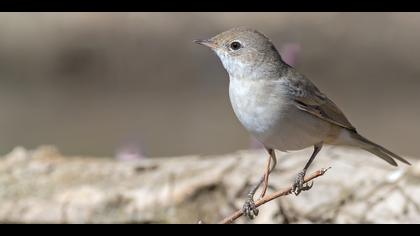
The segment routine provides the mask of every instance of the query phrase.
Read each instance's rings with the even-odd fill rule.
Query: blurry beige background
[[[192,43],[193,38],[206,38],[231,27],[242,25],[256,28],[272,38],[278,48],[290,43],[298,43],[300,48],[296,67],[313,81],[340,106],[362,134],[402,155],[420,156],[418,148],[420,134],[420,32],[419,28],[420,14],[414,13],[0,13],[0,154],[8,153],[14,146],[22,145],[30,149],[44,143],[57,145],[64,153],[109,156],[126,149],[149,156],[170,156],[188,154],[211,154],[224,153],[250,147],[250,137],[238,122],[231,109],[228,97],[228,77],[215,55],[209,50]]]

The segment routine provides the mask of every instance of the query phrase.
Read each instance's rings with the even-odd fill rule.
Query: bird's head
[[[275,72],[283,63],[278,52],[268,37],[258,31],[244,27],[238,27],[223,32],[209,39],[203,40],[193,40],[197,43],[208,47],[214,51],[220,59],[224,67],[231,77],[249,77],[256,76],[256,73],[260,75],[267,72]]]

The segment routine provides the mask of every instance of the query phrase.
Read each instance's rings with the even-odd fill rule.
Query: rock
[[[0,222],[27,223],[199,223],[214,223],[229,215],[242,206],[247,192],[251,186],[256,183],[263,173],[267,155],[264,150],[243,151],[217,156],[193,156],[142,159],[130,161],[120,161],[109,158],[81,157],[64,157],[55,147],[45,146],[32,151],[19,147],[0,159]],[[412,168],[401,164],[397,169],[364,151],[352,149],[325,147],[315,161],[309,172],[326,167],[333,167],[325,175],[315,179],[313,188],[297,196],[291,195],[279,198],[260,207],[260,213],[254,222],[242,217],[235,222],[240,223],[411,223],[420,222],[420,201],[417,197],[420,193],[420,161],[408,158],[413,164]],[[278,153],[278,166],[270,177],[270,194],[275,189],[288,187],[311,153],[311,148],[303,151],[287,153]]]

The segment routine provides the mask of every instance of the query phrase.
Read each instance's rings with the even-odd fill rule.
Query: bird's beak
[[[198,44],[206,46],[213,49],[214,48],[216,48],[216,44],[212,41],[208,39],[206,40],[193,40],[193,42]]]

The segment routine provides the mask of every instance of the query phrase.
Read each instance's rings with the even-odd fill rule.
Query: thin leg
[[[260,198],[264,196],[268,187],[268,178],[270,174],[275,167],[277,163],[277,159],[276,158],[274,149],[270,149],[266,148],[269,154],[269,156],[265,170],[265,173],[259,181],[251,190],[247,195],[247,199],[243,207],[243,211],[245,215],[249,217],[251,219],[256,218],[254,217],[258,215],[258,210],[255,206],[254,200],[254,196],[256,192],[263,183],[264,183],[263,193],[262,191]]]
[[[322,141],[321,143],[314,145],[314,150],[309,160],[306,164],[302,171],[298,173],[298,174],[293,185],[292,192],[297,196],[302,191],[306,191],[312,188],[313,184],[311,185],[309,185],[303,186],[305,174],[311,164],[321,149],[323,145]]]
[[[268,186],[268,182],[269,176],[277,164],[277,160],[276,156],[275,151],[274,149],[267,149],[268,152],[270,157],[267,163],[266,170],[265,170],[263,190],[259,198],[263,198],[265,196]],[[271,160],[273,163],[273,165],[271,165]]]

